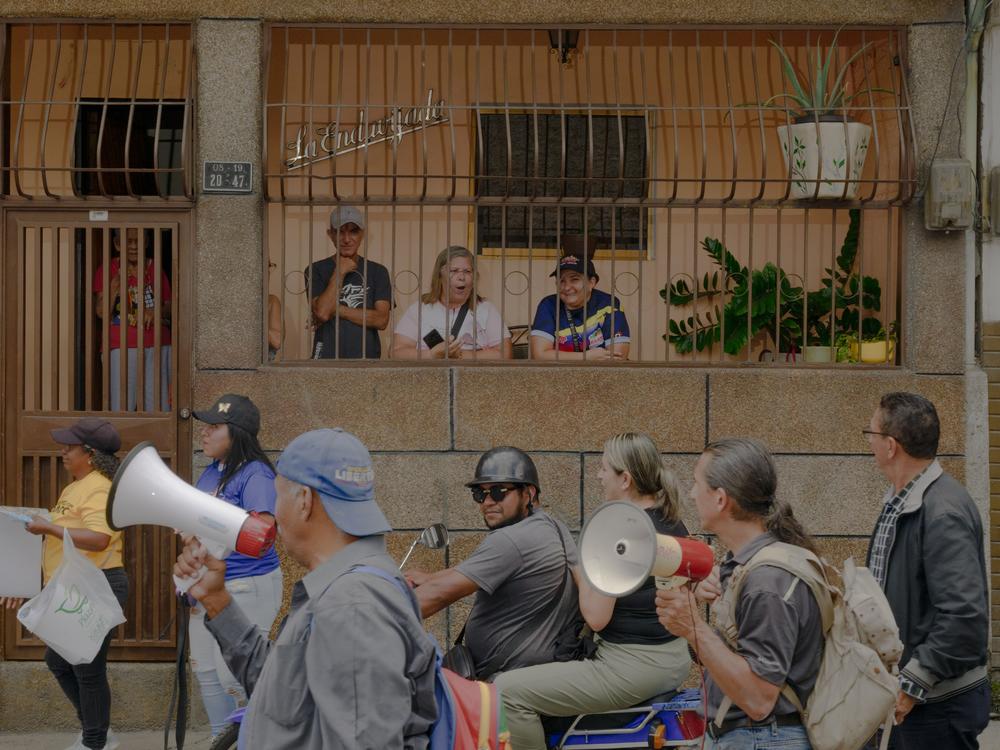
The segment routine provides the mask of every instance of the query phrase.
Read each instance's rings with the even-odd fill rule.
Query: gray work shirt
[[[736,608],[735,619],[738,627],[737,652],[746,659],[752,672],[767,682],[780,687],[787,682],[805,706],[815,685],[823,650],[822,619],[819,607],[808,586],[783,569],[764,564],[752,570],[744,579]],[[769,532],[758,536],[734,554],[728,554],[720,566],[720,578],[724,591],[736,567],[745,564],[759,551],[777,540]],[[706,683],[708,694],[708,720],[713,719],[724,697],[722,691],[708,673]],[[797,714],[796,710],[784,696],[779,695],[772,715]],[[729,720],[746,717],[745,713],[733,703],[725,718]],[[794,581],[796,586],[788,593]]]
[[[205,624],[219,643],[228,667],[252,697],[242,730],[245,747],[251,750],[299,749],[390,749],[425,750],[428,745],[427,733],[437,714],[434,692],[435,649],[402,590],[374,574],[362,572],[346,573],[357,564],[375,566],[398,578],[399,570],[385,551],[384,537],[376,536],[356,540],[294,585],[290,611],[275,642],[263,637],[234,602]]]
[[[575,618],[578,610],[578,594],[570,569],[577,562],[577,547],[567,527],[541,510],[535,510],[529,517],[515,524],[492,531],[470,556],[456,567],[457,571],[474,582],[479,589],[466,625],[464,642],[468,646],[480,677],[487,677],[497,672],[553,661],[556,636]],[[542,623],[536,621],[547,608],[549,613]],[[562,595],[557,604],[552,606],[561,588]]]

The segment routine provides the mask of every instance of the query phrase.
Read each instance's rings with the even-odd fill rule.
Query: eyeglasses
[[[896,439],[894,436],[888,433],[866,429],[862,429],[861,432],[863,436],[876,435],[882,436],[889,437]]]
[[[487,496],[497,503],[502,502],[508,494],[521,488],[518,486],[508,487],[494,486],[487,489],[480,487],[475,487],[471,488],[472,499],[478,504],[482,504],[486,500]]]

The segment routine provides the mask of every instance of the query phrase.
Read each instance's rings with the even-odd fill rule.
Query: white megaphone
[[[277,525],[254,512],[249,513],[192,486],[173,473],[161,459],[155,447],[150,442],[144,442],[132,449],[120,465],[114,477],[108,499],[106,514],[108,526],[116,531],[130,526],[147,524],[169,527],[198,537],[213,556],[222,558],[230,549],[252,557],[260,557],[273,546]],[[184,593],[197,579],[180,579],[174,577],[179,589]]]
[[[690,580],[699,581],[709,576],[714,566],[714,556],[710,546],[689,537],[676,537],[657,533],[651,520],[644,510],[629,502],[611,502],[600,507],[585,524],[579,542],[579,554],[584,574],[595,589],[608,596],[621,597],[636,591],[651,575],[655,577],[657,588],[675,588]]]

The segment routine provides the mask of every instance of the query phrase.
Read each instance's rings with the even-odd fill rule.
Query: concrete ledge
[[[472,0],[461,5],[413,0],[375,0],[353,5],[331,5],[320,0],[306,0],[300,3],[265,3],[258,0],[235,0],[222,4],[198,0],[180,0],[170,6],[169,19],[188,19],[202,16],[240,18],[286,19],[291,21],[330,20],[381,22],[402,21],[453,23],[491,22],[559,22],[616,24],[646,22],[809,24],[871,23],[876,24],[954,21],[963,21],[962,5],[952,0],[910,0],[900,3],[887,0],[844,0],[838,3],[804,3],[799,0],[782,0],[735,4],[721,0],[645,0],[625,6],[594,0],[581,0],[570,5],[554,0],[500,3],[489,0]],[[162,19],[165,15],[162,4],[121,0],[9,0],[0,7],[0,13],[14,17],[66,17]]]
[[[21,732],[57,731],[61,729],[78,731],[79,727],[71,705],[43,662],[8,662],[0,662],[0,726],[4,731]],[[139,663],[111,662],[108,669],[112,695],[112,727],[118,730],[153,729],[164,725],[174,677],[174,665],[170,663]],[[189,726],[194,729],[206,727],[207,723],[196,681],[191,678]]]

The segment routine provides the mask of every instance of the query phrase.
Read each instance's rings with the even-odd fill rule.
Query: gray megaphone
[[[594,588],[608,596],[619,597],[629,594],[640,588],[650,576],[655,577],[657,588],[674,588],[688,581],[699,581],[709,576],[714,566],[714,555],[709,545],[689,537],[678,537],[657,533],[646,511],[629,502],[610,502],[602,506],[589,518],[582,531],[579,542],[579,555],[584,574]]]
[[[225,550],[233,550],[252,557],[260,557],[274,545],[276,524],[254,512],[248,512],[195,488],[180,478],[163,462],[154,446],[147,441],[134,447],[121,463],[114,477],[108,499],[106,514],[108,526],[116,531],[134,525],[155,525],[168,527],[197,536],[215,556],[223,555]]]

